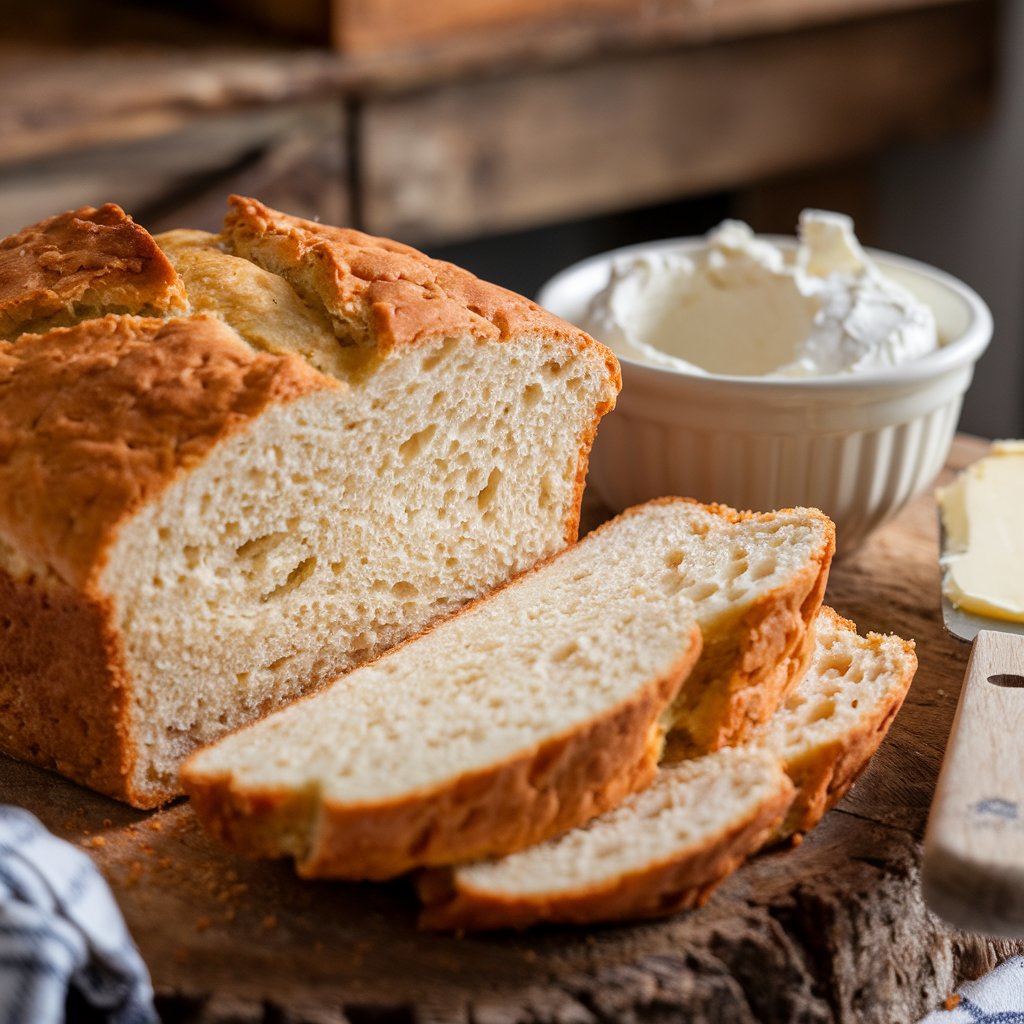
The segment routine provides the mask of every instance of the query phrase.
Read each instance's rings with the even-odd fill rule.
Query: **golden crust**
[[[903,651],[902,672],[893,679],[883,699],[874,705],[870,714],[861,714],[856,728],[846,733],[841,740],[816,748],[805,757],[785,763],[786,770],[797,788],[797,796],[783,822],[772,837],[772,841],[780,841],[798,832],[806,832],[843,798],[865,769],[887,733],[908,692],[917,668],[917,661],[914,642],[900,639]],[[857,626],[826,606],[821,609],[822,617],[827,618],[835,629],[857,633]],[[880,645],[885,638],[876,633],[868,633],[866,639],[873,645]]]
[[[230,774],[206,775],[194,769],[195,754],[182,768],[182,781],[199,818],[210,833],[237,852],[253,856],[294,855],[301,876],[382,880],[418,868],[513,852],[581,824],[620,803],[628,795],[648,785],[655,774],[662,744],[658,720],[700,653],[699,629],[694,625],[687,650],[666,676],[650,681],[634,697],[568,733],[541,742],[533,749],[503,762],[395,800],[359,806],[339,805],[308,791],[254,791],[234,786]]]
[[[125,677],[119,637],[109,626],[109,609],[104,601],[89,598],[58,580],[31,577],[16,580],[0,569],[0,628],[3,632],[3,656],[0,660],[0,749],[16,757],[52,769],[107,794],[132,801],[134,795],[126,787],[133,753],[125,724]]]
[[[481,280],[468,271],[446,262],[432,259],[410,246],[350,229],[333,227],[280,213],[251,198],[231,196],[223,237],[233,251],[288,279],[306,298],[314,298],[356,343],[376,346],[381,353],[458,334],[503,342],[521,334],[542,334],[602,350],[618,391],[620,381],[617,363],[611,353],[588,335],[520,295]]]
[[[434,930],[524,928],[542,921],[579,924],[631,920],[660,917],[703,905],[716,887],[760,847],[783,818],[793,798],[793,786],[783,777],[777,790],[765,799],[753,813],[697,850],[690,850],[609,881],[569,892],[502,897],[492,892],[475,890],[467,883],[457,883],[455,873],[448,868],[425,872],[417,879],[417,890],[423,904],[419,922],[421,928]]]
[[[114,203],[97,208],[86,207],[54,216],[0,241],[0,338],[10,339],[28,331],[37,331],[107,311],[129,313],[160,313],[184,310],[188,307],[184,289],[173,268],[150,235]]]
[[[170,321],[111,316],[0,344],[0,537],[38,572],[50,571],[87,594],[103,564],[105,551],[121,521],[171,483],[179,471],[197,464],[217,442],[245,426],[271,403],[287,401],[306,393],[339,386],[293,356],[279,357],[253,351],[217,319],[201,317]]]

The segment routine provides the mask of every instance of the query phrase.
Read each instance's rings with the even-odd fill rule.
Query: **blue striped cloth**
[[[0,1024],[58,1024],[64,1020],[69,996],[99,1011],[110,1024],[158,1024],[149,976],[106,883],[87,855],[47,832],[35,816],[17,807],[0,806]]]
[[[956,1006],[948,1010],[937,1010],[923,1019],[919,1024],[1024,1024],[1024,957],[1017,956],[1003,961],[990,973],[975,981],[967,983],[958,990],[959,1001]]]

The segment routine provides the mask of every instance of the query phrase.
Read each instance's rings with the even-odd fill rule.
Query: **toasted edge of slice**
[[[714,889],[765,841],[782,820],[795,792],[777,757],[760,748],[724,748],[716,752],[661,769],[651,786],[580,829],[502,859],[425,872],[416,881],[423,906],[419,926],[428,929],[474,929],[521,928],[541,922],[589,923],[658,917],[704,904]],[[729,817],[709,827],[691,822],[711,805],[717,809],[724,797],[735,799]],[[594,863],[590,877],[578,877],[579,864]]]

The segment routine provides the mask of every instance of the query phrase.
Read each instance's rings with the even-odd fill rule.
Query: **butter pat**
[[[937,492],[945,534],[945,545],[941,561],[944,572],[943,593],[954,605],[968,612],[1010,621],[1024,621],[1024,493],[1024,441],[1000,441],[993,444],[989,455],[965,469],[953,483]]]

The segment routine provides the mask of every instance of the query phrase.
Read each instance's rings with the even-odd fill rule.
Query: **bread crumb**
[[[96,836],[86,840],[83,845],[95,849],[104,847],[106,844],[106,839],[101,836]]]
[[[802,843],[805,835],[801,832],[795,832],[791,837],[791,847],[794,848],[799,847]]]
[[[951,1011],[959,1005],[961,1001],[961,996],[957,992],[946,997],[944,1004],[944,1009],[947,1011]]]
[[[147,823],[147,827],[154,832],[161,832],[163,828],[163,822],[158,818],[152,818]]]

